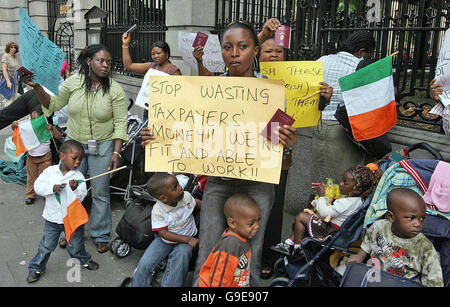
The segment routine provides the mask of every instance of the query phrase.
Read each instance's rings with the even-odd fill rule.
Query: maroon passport
[[[291,29],[289,26],[283,25],[278,27],[275,33],[275,45],[277,46],[281,46],[285,48],[290,48],[291,34]]]
[[[33,75],[33,73],[27,69],[23,66],[19,68],[18,71],[21,75]]]
[[[277,135],[273,133],[281,126],[287,125],[291,126],[295,121],[296,120],[284,112],[282,110],[278,109],[267,125],[261,133],[261,135],[268,139],[270,141],[276,146],[279,142],[278,137],[275,137]],[[272,142],[272,136],[274,136],[274,139]]]
[[[200,32],[198,32],[193,43],[192,47],[196,48],[194,47],[200,46],[204,47],[207,41],[208,37],[208,35],[204,33]]]

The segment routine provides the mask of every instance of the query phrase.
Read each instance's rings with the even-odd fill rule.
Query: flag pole
[[[84,183],[85,182],[86,182],[99,177],[115,172],[123,169],[127,167],[125,164],[124,166],[117,168],[95,176],[93,177],[89,177],[91,178],[85,179]]]
[[[57,152],[58,153],[59,153],[59,149],[58,148],[55,140],[51,131],[50,131],[53,143]],[[47,125],[49,124],[46,116],[44,115],[43,115],[46,121]],[[53,124],[52,126],[54,127]]]

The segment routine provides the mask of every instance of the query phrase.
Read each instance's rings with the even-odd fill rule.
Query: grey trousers
[[[229,180],[225,180],[219,177],[209,177],[206,186],[202,201],[201,214],[200,216],[199,249],[193,281],[193,286],[197,286],[199,278],[199,271],[209,255],[213,246],[220,238],[224,230],[228,227],[223,210],[225,201],[231,196],[238,193],[247,195],[253,198],[260,208],[261,212],[261,216],[260,227],[255,237],[249,241],[252,248],[250,272],[250,287],[256,287],[261,285],[260,279],[261,257],[265,230],[274,200],[274,184],[234,179]]]

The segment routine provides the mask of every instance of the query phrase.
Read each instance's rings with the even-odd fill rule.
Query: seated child
[[[313,189],[314,187],[320,197],[312,201],[311,205],[316,209],[318,213],[324,220],[316,216],[311,210],[307,209],[297,215],[294,225],[292,234],[287,240],[272,247],[272,249],[287,255],[291,255],[301,247],[301,242],[307,233],[318,241],[324,241],[329,238],[338,231],[343,222],[351,215],[359,210],[363,206],[364,199],[368,197],[377,184],[381,174],[377,167],[374,169],[361,165],[357,166],[349,169],[344,173],[339,185],[339,189],[342,197],[334,200],[332,205],[327,204],[330,200],[325,195],[325,183],[313,183]]]
[[[27,153],[26,165],[27,169],[27,180],[25,198],[25,202],[28,206],[35,202],[36,194],[35,190],[33,188],[34,183],[37,177],[42,173],[44,169],[52,165],[52,155],[50,145],[50,141],[47,141],[34,148],[29,150]],[[62,134],[53,126],[49,124],[45,127],[51,132],[54,138],[58,139],[62,139]],[[41,105],[39,104],[32,109],[31,118],[36,118],[44,114],[43,113]],[[14,130],[19,124],[18,120],[12,123],[12,129]]]
[[[255,236],[260,226],[260,210],[258,206],[251,197],[241,194],[235,194],[226,201],[224,207],[224,211],[229,228],[226,229],[220,239],[213,248],[211,252],[200,271],[199,287],[249,287],[250,269],[251,247],[248,241]]]
[[[422,233],[423,225],[426,214],[426,205],[421,196],[412,190],[404,188],[397,188],[389,192],[387,198],[387,219],[377,220],[367,231],[361,245],[361,250],[355,255],[350,256],[347,262],[363,262],[370,254],[372,266],[378,264],[380,268],[391,273],[420,282],[425,286],[432,287],[443,287],[443,282],[442,271],[440,265],[439,258],[432,244]]]
[[[58,243],[59,236],[64,229],[63,212],[62,207],[54,193],[60,193],[64,188],[68,184],[78,199],[82,201],[87,194],[85,179],[81,172],[77,170],[84,156],[84,150],[82,146],[78,141],[70,140],[62,144],[60,151],[60,164],[51,166],[45,169],[35,182],[34,187],[37,194],[45,197],[45,207],[42,215],[45,220],[44,230],[44,234],[39,244],[37,253],[31,260],[28,266],[29,274],[26,282],[31,283],[37,281],[44,272],[50,255],[55,249]],[[67,244],[67,250],[70,256],[79,260],[81,265],[89,270],[94,270],[98,269],[98,264],[91,260],[91,255],[85,250],[84,239],[84,226],[79,226],[70,238],[70,244]]]
[[[174,175],[167,173],[156,173],[149,180],[147,184],[147,188],[149,192],[157,201],[152,210],[152,230],[158,232],[155,238],[146,250],[139,262],[131,281],[131,287],[145,287],[150,285],[152,273],[158,264],[169,255],[166,268],[161,285],[164,287],[182,287],[188,271],[190,262],[194,248],[198,248],[197,229],[194,219],[193,210],[199,207],[201,202],[194,199],[189,192],[185,192]]]

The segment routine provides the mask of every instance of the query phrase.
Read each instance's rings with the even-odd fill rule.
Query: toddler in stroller
[[[425,286],[443,286],[442,271],[439,262],[439,258],[432,244],[422,233],[424,222],[426,215],[426,206],[425,202],[421,196],[413,190],[405,188],[395,188],[388,193],[386,201],[387,205],[387,219],[383,219],[376,222],[369,228],[365,235],[359,252],[348,259],[348,263],[355,262],[362,263],[370,254],[371,258],[370,261],[376,268],[385,270],[394,274],[414,280],[415,279]]]
[[[416,178],[423,178],[426,182],[421,182],[421,186],[427,186],[434,168],[438,161],[430,160],[410,159],[410,153],[417,149],[422,149],[430,153],[438,160],[442,160],[440,153],[426,143],[418,143],[388,155],[377,162],[380,171],[384,172],[376,188],[365,201],[361,209],[348,218],[342,225],[340,230],[331,239],[321,243],[309,237],[305,238],[302,242],[302,249],[304,257],[301,262],[294,262],[286,257],[279,259],[275,265],[274,270],[285,275],[274,279],[270,285],[275,286],[298,286],[307,281],[310,286],[312,277],[316,277],[320,285],[325,286],[337,287],[341,284],[342,276],[335,269],[337,262],[332,267],[330,256],[334,256],[340,252],[350,255],[358,251],[359,246],[358,242],[364,229],[366,229],[368,224],[372,223],[386,212],[381,204],[386,198],[379,194],[384,190],[386,185],[385,179],[390,178],[393,169],[403,169],[402,180],[398,177],[392,180],[387,180],[389,184],[396,184],[400,186],[410,187],[408,183],[413,185]],[[436,214],[428,207],[425,221],[424,234],[430,239],[438,233],[444,233],[444,240],[449,240],[450,231],[445,232],[446,229],[450,229],[450,223],[447,219],[429,214]],[[437,229],[433,223],[436,219],[445,220],[447,227],[439,227],[445,230]],[[412,173],[413,169],[418,169],[420,175],[411,175],[407,178],[408,171]],[[420,191],[419,184],[415,183],[416,188]],[[350,245],[357,245],[353,249]],[[441,252],[441,263],[443,255]],[[445,265],[441,264],[443,269]]]
[[[338,251],[341,251],[347,254],[354,254],[356,251],[349,246],[359,239],[363,230],[363,226],[367,212],[375,193],[375,189],[365,201],[361,209],[346,219],[337,233],[330,239],[324,242],[318,242],[312,238],[306,237],[302,242],[302,250],[304,258],[297,262],[285,256],[277,261],[275,265],[274,271],[283,274],[284,276],[274,279],[271,284],[273,286],[283,285],[296,286],[307,280],[311,285],[311,278],[316,277],[322,286],[339,286],[341,281],[342,276],[330,265],[330,256]],[[380,171],[385,172],[389,167],[399,164],[398,161],[413,161],[408,159],[411,152],[417,149],[423,149],[429,152],[437,159],[442,159],[442,156],[434,149],[426,143],[418,143],[398,151],[390,154],[377,162]],[[378,184],[377,190],[381,184]]]
[[[317,211],[316,215],[311,209],[306,209],[298,214],[295,221],[292,235],[284,242],[280,243],[272,248],[285,254],[291,256],[295,254],[301,255],[301,243],[307,233],[317,241],[323,242],[330,238],[338,231],[345,220],[360,209],[363,204],[363,199],[367,198],[375,187],[381,175],[376,165],[372,164],[368,166],[359,165],[349,169],[345,172],[339,185],[339,191],[344,196],[331,202],[331,200],[325,196],[325,189],[326,185],[323,183],[313,183],[313,188],[315,188],[320,198],[312,201],[311,204]]]

